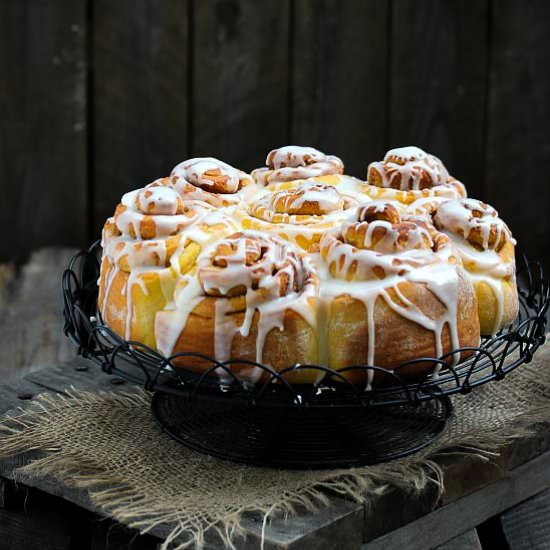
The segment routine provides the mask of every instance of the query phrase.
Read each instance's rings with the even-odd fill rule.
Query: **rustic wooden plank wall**
[[[549,187],[545,167],[550,165],[550,46],[550,4],[544,0],[297,0],[123,0],[115,3],[102,0],[0,2],[0,68],[5,77],[0,87],[0,185],[3,209],[0,231],[10,237],[0,240],[0,260],[25,257],[31,250],[46,244],[83,245],[98,236],[103,219],[111,213],[120,194],[168,173],[173,165],[186,157],[212,154],[247,170],[262,163],[268,149],[291,142],[309,144],[344,157],[350,173],[364,177],[366,164],[394,145],[417,144],[441,156],[475,196],[489,200],[500,209],[526,251],[550,264]]]
[[[492,23],[490,35],[489,91],[487,109],[485,174],[486,198],[498,207],[503,217],[508,220],[521,245],[532,257],[544,260],[547,270],[550,270],[550,177],[547,170],[550,164],[550,49],[548,38],[550,34],[550,3],[544,0],[530,0],[522,3],[512,0],[497,0],[492,7]]]
[[[42,2],[22,0],[0,2],[0,141],[0,235],[0,261],[27,254],[31,249],[53,243],[82,244],[87,238],[87,150],[86,83],[88,65],[86,54],[87,25],[85,3],[57,0]]]
[[[344,2],[337,0],[304,0],[294,2],[291,96],[291,141],[301,144],[313,144],[322,150],[336,154],[345,159],[347,170],[362,177],[366,172],[367,159],[375,160],[383,155],[387,144],[387,110],[389,97],[388,70],[390,3],[385,0],[371,0]]]
[[[472,196],[483,197],[483,140],[484,136],[487,54],[487,0],[395,0],[393,4],[392,31],[392,43],[390,59],[391,81],[389,112],[389,144],[416,144],[444,159],[452,174],[464,182]]]
[[[119,1],[97,0],[90,5],[89,21],[92,35],[89,54],[93,65],[92,84],[88,98],[92,112],[93,158],[90,164],[91,178],[92,222],[90,228],[94,236],[98,235],[103,222],[112,212],[122,193],[132,188],[140,187],[165,174],[168,169],[188,155],[188,102],[190,55],[188,8],[186,0],[123,0]]]

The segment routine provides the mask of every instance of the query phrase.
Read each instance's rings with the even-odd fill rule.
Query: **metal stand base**
[[[385,407],[307,409],[303,407],[287,408],[250,406],[194,400],[157,391],[153,396],[152,407],[154,415],[162,427],[171,437],[194,450],[214,456],[251,465],[303,469],[321,469],[369,465],[409,455],[429,445],[444,428],[452,410],[449,398],[445,396],[428,401]]]

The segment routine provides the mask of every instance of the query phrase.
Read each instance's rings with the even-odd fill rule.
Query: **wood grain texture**
[[[502,514],[500,519],[503,531],[510,550],[523,550],[542,549],[547,548],[550,540],[550,489],[514,507]]]
[[[6,507],[7,495],[6,496],[7,490],[7,484],[8,482],[4,479],[0,478],[0,509],[2,509]]]
[[[494,205],[509,224],[518,241],[519,245],[530,257],[544,261],[546,268],[550,270],[550,247],[548,243],[550,232],[549,206],[550,202],[550,191],[546,167],[550,165],[550,51],[548,37],[550,33],[550,4],[543,0],[530,0],[519,4],[511,0],[493,1],[492,19],[490,89],[488,119],[486,179],[487,183],[487,199]]]
[[[450,0],[443,2],[436,0],[394,0],[393,5],[391,36],[391,73],[389,111],[389,145],[393,147],[405,145],[417,145],[440,157],[453,175],[464,182],[471,196],[483,196],[483,144],[487,54],[487,0]]]
[[[504,477],[482,489],[461,498],[426,515],[415,521],[362,546],[362,550],[385,550],[389,548],[407,548],[407,550],[422,550],[442,544],[497,514],[550,487],[550,452],[546,452],[530,462],[511,471]]]
[[[115,522],[102,519],[95,519],[91,525],[90,550],[159,550],[160,546],[160,541],[152,536],[146,535],[140,535],[135,531]]]
[[[390,3],[382,0],[369,0],[361,2],[340,2],[336,0],[302,0],[294,3],[293,51],[292,62],[292,117],[291,142],[317,147],[327,153],[335,154],[343,158],[348,173],[364,179],[368,162],[383,156],[386,145],[387,78],[389,69],[387,64],[389,43],[388,24]]]
[[[86,237],[86,187],[87,183],[86,160],[86,74],[85,41],[86,29],[85,0],[37,2],[22,0],[0,3],[0,70],[4,78],[0,88],[0,186],[2,210],[0,230],[4,236],[0,241],[0,258],[22,259],[32,250],[46,244],[82,245]]]
[[[50,516],[46,521],[42,521],[29,517],[24,514],[5,510],[0,510],[0,550],[12,550],[16,549],[35,550],[71,550],[71,544],[69,530],[69,526],[58,521],[54,523]]]
[[[85,546],[75,544],[74,531],[80,527],[78,509],[73,505],[67,502],[59,500],[43,492],[31,490],[21,485],[10,481],[5,481],[6,491],[5,508],[0,510],[0,550],[69,550],[77,548],[85,548]]]
[[[379,496],[367,510],[361,505],[330,496],[330,505],[314,514],[305,513],[283,520],[277,519],[270,523],[266,532],[266,549],[313,549],[338,547],[344,549],[356,549],[362,541],[372,541],[366,548],[379,548],[398,547],[407,541],[407,548],[423,549],[446,541],[473,527],[487,518],[512,506],[550,486],[549,425],[540,425],[539,433],[516,441],[504,447],[496,464],[475,460],[464,460],[462,455],[448,456],[442,464],[448,489],[435,512],[429,513],[436,504],[435,493],[428,491],[418,496],[398,490]],[[68,364],[51,367],[28,375],[21,381],[0,387],[0,404],[11,403],[11,407],[22,404],[18,397],[24,384],[23,390],[34,395],[46,389],[61,394],[70,386],[93,391],[109,388],[110,378],[93,365],[87,370],[80,368],[90,363],[79,359]],[[18,475],[20,482],[72,502],[85,509],[96,512],[85,491],[63,485],[50,476],[27,475],[23,472]],[[248,514],[242,522],[248,535],[239,548],[259,548],[261,521],[253,514]],[[33,457],[22,455],[0,462],[0,475],[12,478],[17,467],[26,463]],[[161,538],[167,534],[166,526],[160,525],[150,533]],[[545,357],[550,355],[550,346],[541,349]],[[117,386],[113,390],[129,390],[128,385]],[[530,462],[510,470],[523,459]],[[520,455],[513,450],[519,447],[524,450]],[[211,548],[218,548],[213,540]],[[410,547],[410,541],[415,541],[415,545]]]
[[[124,192],[141,187],[155,179],[169,174],[173,166],[187,156],[187,113],[188,61],[189,55],[187,5],[186,0],[127,0],[116,2],[101,0],[93,3],[94,17],[93,55],[94,63],[94,192],[93,233],[98,236],[105,218],[112,214],[117,203]]]
[[[475,529],[472,529],[452,539],[440,546],[435,549],[437,550],[482,550],[482,547],[479,538]]]
[[[63,248],[49,248],[35,252],[17,276],[13,274],[0,285],[0,331],[2,344],[0,348],[0,375],[3,381],[12,377],[20,377],[32,369],[52,363],[58,363],[73,357],[75,352],[74,346],[63,333],[64,320],[62,313],[61,276],[75,250]]]
[[[296,510],[297,514],[287,518],[275,518],[270,521],[266,530],[264,546],[265,550],[332,550],[336,548],[340,550],[356,550],[361,545],[362,527],[364,520],[363,508],[361,504],[330,496],[330,503],[314,513]],[[236,545],[243,550],[256,550],[262,547],[262,522],[259,515],[247,514],[243,520],[242,524],[246,531],[246,541]]]
[[[265,158],[270,149],[286,144],[288,137],[288,111],[289,0],[202,0],[194,5],[192,121],[192,155],[218,157],[236,166],[247,170],[264,164]]]

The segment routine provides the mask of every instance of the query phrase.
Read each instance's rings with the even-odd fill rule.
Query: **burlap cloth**
[[[128,394],[71,392],[69,396],[41,396],[32,407],[0,422],[0,457],[33,450],[47,451],[46,456],[35,460],[23,468],[27,475],[49,474],[59,479],[61,483],[88,489],[91,502],[106,514],[145,533],[155,525],[166,524],[171,531],[162,548],[203,546],[206,531],[217,531],[226,545],[233,548],[242,530],[239,520],[244,511],[257,511],[267,518],[279,513],[291,513],[297,505],[311,510],[327,503],[327,489],[365,503],[374,495],[395,486],[414,492],[422,490],[429,483],[437,483],[442,490],[442,474],[436,458],[444,454],[458,452],[476,455],[481,460],[491,460],[505,441],[531,433],[536,422],[550,419],[550,344],[539,350],[534,360],[511,373],[504,381],[487,384],[468,395],[453,397],[455,414],[446,431],[428,448],[411,456],[384,464],[347,470],[313,471],[283,471],[250,467],[216,459],[196,453],[174,442],[159,429],[150,412],[150,396],[142,391]]]

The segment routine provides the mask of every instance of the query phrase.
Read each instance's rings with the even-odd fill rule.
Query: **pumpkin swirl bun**
[[[182,162],[173,169],[169,183],[186,199],[194,199],[203,201],[218,207],[235,205],[251,197],[257,191],[254,181],[250,175],[214,158],[194,158]]]
[[[459,198],[467,196],[463,184],[451,177],[441,160],[417,147],[408,146],[391,150],[386,153],[383,162],[371,162],[368,167],[366,192],[375,199],[392,199],[408,204],[422,197],[439,196],[450,198]]]
[[[331,185],[324,184],[311,180],[298,180],[292,185],[276,191],[266,193],[250,201],[246,208],[246,212],[242,214],[242,224],[245,229],[252,229],[275,233],[308,251],[316,249],[323,233],[332,227],[341,223],[350,212],[351,208],[355,207],[359,204],[355,195],[341,193],[339,189]]]
[[[200,251],[202,244],[224,232],[233,232],[237,226],[234,221],[217,213],[212,205],[196,200],[184,201],[175,190],[157,181],[154,185],[125,194],[117,208],[113,218],[109,218],[104,225],[102,237],[103,253],[99,286],[98,305],[104,321],[116,332],[127,339],[141,342],[154,348],[156,344],[154,333],[154,321],[157,312],[166,306],[171,300],[178,277],[188,269]]]
[[[320,241],[320,253],[330,277],[323,284],[322,294],[328,305],[327,313],[326,362],[335,369],[364,364],[376,365],[391,369],[412,358],[425,357],[439,357],[457,348],[479,345],[479,325],[474,291],[454,253],[450,239],[429,224],[403,217],[394,205],[385,201],[374,201],[357,209],[355,215],[340,228],[327,232]],[[424,376],[434,369],[432,364],[415,364],[398,371],[401,376]],[[369,373],[367,380],[356,379],[365,376],[364,372],[351,371],[347,376],[370,385],[374,381],[373,372]]]
[[[462,199],[443,202],[433,213],[433,220],[436,227],[451,237],[460,255],[477,294],[481,330],[482,334],[493,334],[513,321],[517,317],[519,307],[515,275],[515,242],[509,229],[494,208],[476,199]]]
[[[338,157],[325,154],[311,147],[304,147],[291,145],[271,150],[266,159],[266,167],[255,169],[251,175],[258,184],[265,185],[326,175],[343,174],[344,168],[343,162]]]
[[[318,363],[316,327],[319,279],[311,260],[299,249],[276,236],[269,236],[256,232],[246,231],[236,233],[215,243],[199,255],[192,273],[182,278],[176,290],[173,307],[157,314],[156,330],[159,349],[167,356],[183,351],[192,351],[204,354],[219,361],[237,360],[250,360],[265,364],[275,369],[282,369],[297,363]],[[265,371],[245,364],[236,364],[231,368],[253,383],[266,375]],[[210,366],[194,359],[191,365],[183,357],[174,361],[194,370]],[[296,372],[292,382],[311,382],[312,373]],[[222,369],[216,369],[221,378],[229,376]]]
[[[342,160],[309,147],[286,146],[269,152],[266,165],[249,175],[214,158],[192,158],[177,165],[170,175],[124,195],[113,216],[106,221],[102,235],[103,254],[99,282],[98,308],[105,323],[123,338],[145,344],[171,359],[173,367],[203,373],[225,382],[237,375],[252,383],[264,381],[270,376],[254,362],[281,372],[297,364],[315,364],[341,370],[348,381],[368,387],[390,383],[391,375],[349,367],[367,365],[387,368],[404,379],[418,380],[434,372],[434,364],[425,357],[443,357],[450,363],[466,358],[470,352],[452,350],[478,346],[481,334],[492,334],[513,321],[518,311],[512,234],[493,207],[465,196],[464,186],[453,178],[439,159],[413,146],[388,151],[383,161],[369,164],[368,183],[344,174]],[[319,369],[304,368],[286,371],[285,378],[289,383],[315,383],[325,374]]]

